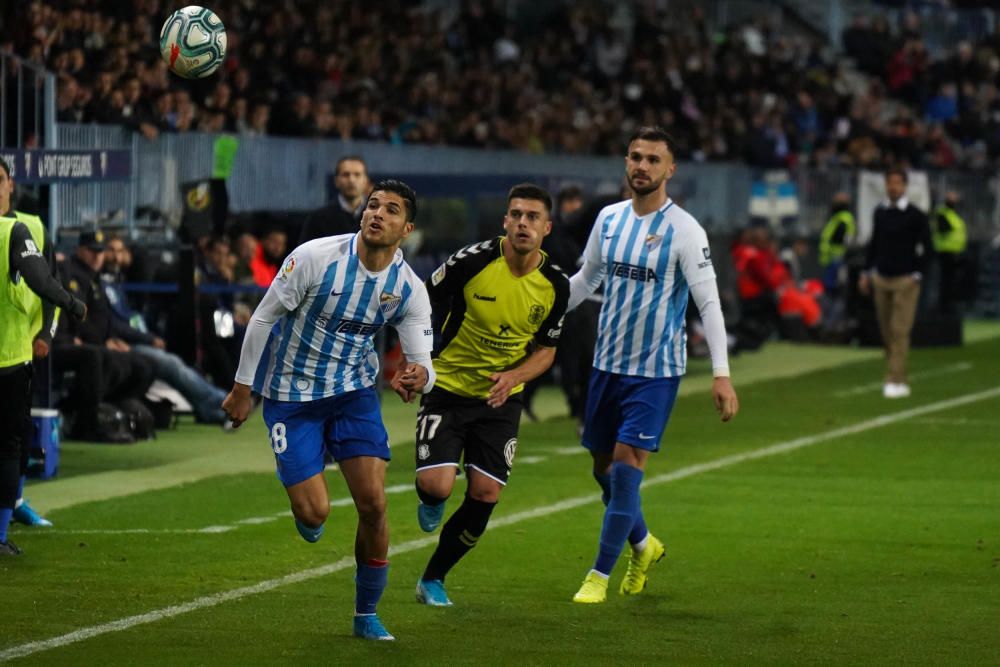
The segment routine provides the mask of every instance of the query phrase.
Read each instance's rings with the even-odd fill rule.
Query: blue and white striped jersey
[[[375,385],[380,364],[372,338],[386,323],[397,329],[406,354],[411,358],[415,355],[429,355],[433,341],[430,319],[431,310],[425,287],[398,250],[390,266],[378,274],[370,273],[360,261],[357,251],[358,235],[348,234],[315,239],[300,246],[286,259],[263,302],[273,303],[272,293],[287,312],[273,324],[261,355],[252,361],[244,359],[236,378],[238,383],[251,384],[253,391],[269,399],[283,401],[312,401]]]
[[[598,216],[584,251],[582,277],[591,292],[603,279],[605,290],[594,357],[594,368],[618,374],[645,377],[672,377],[684,374],[686,366],[686,343],[685,320],[690,285],[715,279],[706,232],[692,216],[669,199],[661,209],[641,217],[635,216],[630,199],[604,208]],[[576,304],[575,297],[571,296],[571,309]]]

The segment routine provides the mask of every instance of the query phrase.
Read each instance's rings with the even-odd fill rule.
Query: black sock
[[[496,504],[476,500],[466,495],[464,502],[449,519],[443,527],[437,548],[431,558],[423,575],[423,580],[444,579],[450,570],[476,543],[485,530],[491,514]]]
[[[430,494],[423,490],[420,485],[418,479],[415,483],[416,492],[420,500],[424,505],[435,506],[439,505],[447,500],[447,498],[441,498]]]

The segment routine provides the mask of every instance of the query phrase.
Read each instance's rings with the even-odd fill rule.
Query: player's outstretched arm
[[[241,351],[239,364],[235,378],[233,388],[222,404],[223,410],[236,428],[247,419],[252,406],[251,388],[272,327],[288,310],[277,293],[274,282],[254,312],[248,324]]]

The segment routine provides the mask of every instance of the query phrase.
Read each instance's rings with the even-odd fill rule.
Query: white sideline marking
[[[910,379],[922,379],[967,371],[973,369],[973,364],[969,362],[962,362],[946,366],[935,369],[931,369],[910,374]],[[854,396],[881,390],[883,386],[883,382],[875,382],[857,386],[844,390],[834,392],[833,396],[840,398]]]
[[[293,515],[289,509],[270,515],[237,520],[233,524],[223,525],[216,525],[199,528],[155,529],[142,528],[124,529],[71,529],[67,530],[51,529],[44,532],[54,534],[104,534],[108,535],[123,534],[215,534],[228,532],[234,530],[243,525],[258,525],[272,522],[281,519],[289,518]],[[386,487],[385,491],[387,495],[407,492],[414,489],[413,484],[402,484]],[[330,500],[330,507],[353,506],[353,498],[347,497]]]
[[[156,622],[273,590],[277,588],[318,578],[350,568],[355,562],[352,555],[330,564],[263,581],[253,585],[205,596],[187,602],[81,629],[49,639],[30,642],[0,651],[0,661],[9,660],[72,644],[109,633],[127,630],[140,625]],[[764,458],[812,446],[827,441],[881,427],[912,418],[1000,396],[1000,386],[992,389],[965,395],[885,415],[840,428],[775,444],[770,446],[686,467],[647,479],[642,486],[649,487],[672,482],[745,462]],[[599,496],[594,493],[567,499],[550,505],[516,513],[491,521],[490,526],[494,529],[553,514],[599,501]],[[404,542],[390,549],[390,556],[402,555],[437,543],[437,535]]]
[[[219,534],[226,533],[246,525],[259,525],[272,522],[277,520],[290,518],[292,514],[289,509],[275,514],[237,520],[233,524],[215,525],[199,528],[163,528],[159,529],[141,528],[119,529],[72,529],[62,530],[55,528],[45,531],[46,534],[61,535],[92,534],[109,535],[146,534]],[[407,492],[413,490],[413,484],[400,484],[387,487],[385,491],[387,495]],[[549,459],[545,456],[525,456],[518,460],[518,464],[525,465],[537,464]],[[343,507],[353,505],[353,499],[348,497],[330,500],[330,507]],[[576,447],[573,451],[578,454],[586,451],[581,447]]]
[[[578,443],[576,446],[555,448],[551,450],[554,455],[561,456],[570,456],[589,452],[588,450]]]
[[[960,426],[971,425],[991,425],[1000,424],[1000,419],[985,419],[963,418],[922,418],[914,421],[917,423],[939,425],[956,425]]]

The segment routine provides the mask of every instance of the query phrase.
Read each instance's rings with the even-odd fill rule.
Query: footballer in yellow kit
[[[432,359],[438,380],[433,390],[422,397],[416,429],[416,461],[419,523],[424,531],[433,532],[442,521],[446,501],[452,491],[460,465],[467,471],[468,487],[462,503],[443,526],[438,546],[417,586],[417,601],[434,606],[450,606],[443,583],[448,572],[479,540],[510,473],[516,450],[524,384],[545,372],[553,362],[568,299],[569,280],[541,249],[542,240],[551,230],[551,197],[542,187],[524,183],[510,190],[504,224],[506,235],[463,248],[450,257],[427,281],[435,328],[441,334]]]

